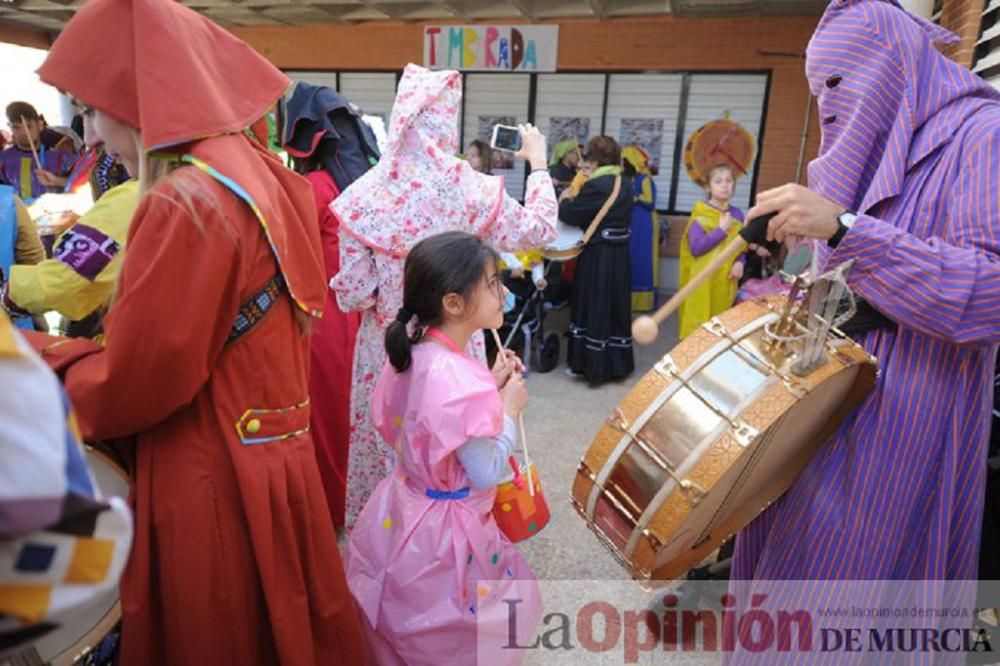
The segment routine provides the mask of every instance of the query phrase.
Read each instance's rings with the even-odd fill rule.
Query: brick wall
[[[960,39],[959,43],[942,48],[943,53],[965,67],[971,66],[975,47],[975,43],[978,38],[983,11],[987,0],[944,0],[940,20],[942,25],[958,35]]]
[[[758,191],[794,180],[803,131],[808,95],[802,55],[818,18],[794,18],[677,19],[667,16],[632,19],[560,21],[558,64],[560,71],[623,71],[668,70],[701,71],[772,70],[768,115],[765,124]],[[284,69],[340,69],[399,70],[408,62],[422,62],[422,23],[370,23],[353,26],[335,25],[300,27],[238,27],[234,32]],[[812,158],[818,149],[819,132],[814,110],[810,121],[805,162]]]

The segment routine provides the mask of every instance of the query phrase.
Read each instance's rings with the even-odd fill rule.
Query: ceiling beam
[[[587,3],[594,16],[600,19],[606,19],[608,16],[608,12],[602,0],[587,0]]]
[[[391,19],[395,19],[401,21],[406,20],[396,12],[385,8],[384,5],[380,5],[374,0],[358,0],[361,4],[382,14]]]
[[[525,0],[509,0],[510,4],[525,18],[531,21],[537,21],[537,14],[529,9]]]
[[[329,17],[331,23],[342,24],[348,23],[342,18],[340,13],[333,9],[331,5],[319,4],[314,4],[310,2],[308,5],[313,9],[319,11]]]
[[[22,24],[7,21],[0,17],[0,42],[34,48],[48,50],[54,41],[51,33],[45,30],[33,28]]]
[[[432,0],[433,4],[439,6],[452,16],[467,22],[470,20],[467,15],[458,9],[447,0]]]

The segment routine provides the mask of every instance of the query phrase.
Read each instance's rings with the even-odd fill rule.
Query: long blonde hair
[[[234,240],[238,240],[239,232],[231,222],[219,202],[199,181],[198,170],[180,161],[157,156],[144,149],[141,133],[133,128],[129,128],[133,139],[136,143],[138,152],[138,177],[140,197],[151,196],[160,197],[171,203],[184,209],[200,232],[205,232],[205,226],[196,204],[206,205],[212,208],[225,223],[225,229]],[[292,310],[303,336],[307,336],[312,330],[312,315],[303,311],[293,301]],[[170,188],[156,188],[156,185],[170,179]]]

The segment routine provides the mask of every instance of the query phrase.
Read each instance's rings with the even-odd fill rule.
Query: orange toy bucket
[[[516,472],[512,473],[509,478],[498,484],[493,513],[499,527],[512,543],[523,541],[540,533],[550,522],[550,512],[544,497],[535,463],[530,463],[530,476],[524,462],[519,462]],[[534,487],[533,497],[528,486],[529,477]]]

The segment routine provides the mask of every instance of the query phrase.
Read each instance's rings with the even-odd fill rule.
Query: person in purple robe
[[[747,219],[777,211],[768,229],[769,241],[793,236],[815,239],[820,265],[829,268],[854,260],[846,281],[879,314],[870,330],[854,333],[858,342],[879,360],[879,380],[863,404],[845,419],[786,493],[737,535],[732,576],[741,580],[854,580],[959,581],[976,579],[990,413],[990,385],[1000,328],[1000,94],[975,75],[938,53],[934,44],[955,40],[948,31],[905,12],[897,0],[832,0],[807,49],[806,75],[817,100],[822,138],[818,157],[808,167],[808,188],[791,184],[761,193]]]
[[[45,192],[62,192],[69,176],[79,158],[74,152],[51,146],[44,136],[44,132],[54,133],[45,127],[44,121],[35,108],[26,102],[11,102],[5,110],[13,141],[11,145],[0,152],[0,183],[11,186],[25,203],[30,204]]]

